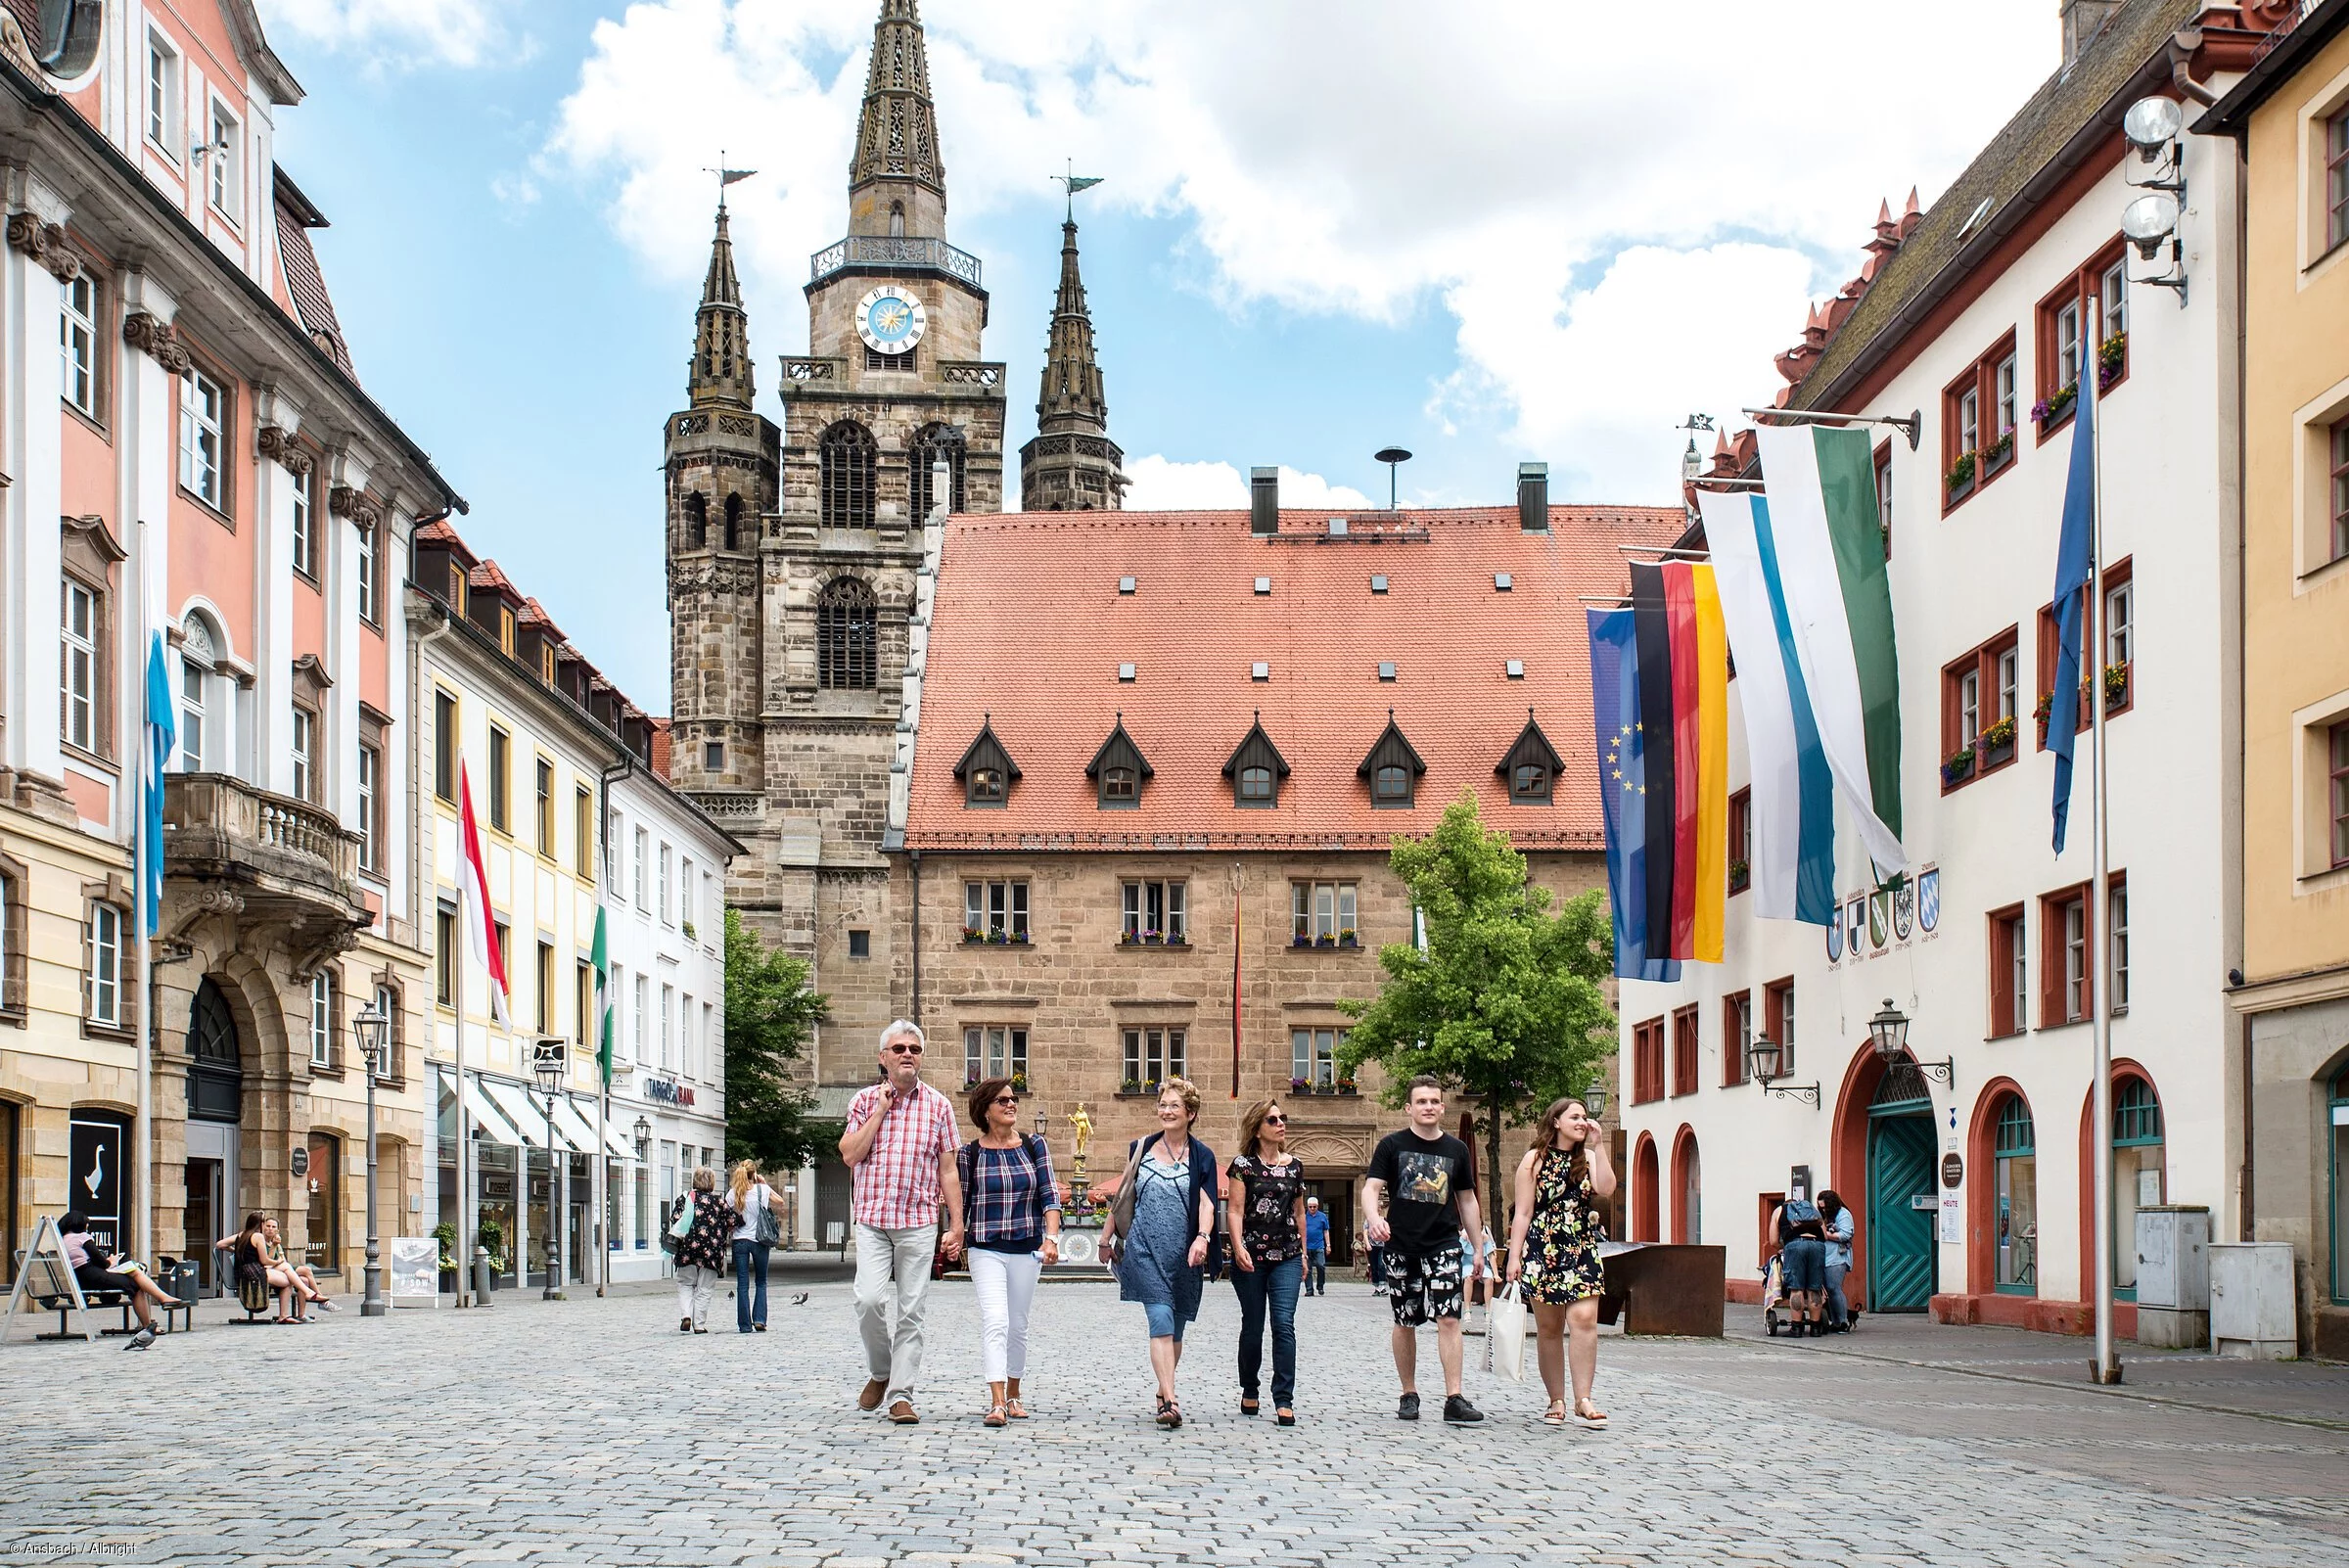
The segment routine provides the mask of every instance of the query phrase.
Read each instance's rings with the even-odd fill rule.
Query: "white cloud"
[[[1644,497],[1670,490],[1671,425],[1695,404],[1720,415],[1775,391],[1770,356],[1799,335],[1806,303],[1853,274],[1878,198],[1944,184],[2054,67],[2058,23],[2046,0],[1921,6],[1819,0],[1800,11],[1737,0],[1685,0],[1661,23],[1654,7],[1562,6],[1541,0],[1360,0],[1344,8],[1165,0],[933,0],[925,15],[950,196],[958,215],[1036,204],[1068,148],[1111,181],[1088,198],[1187,224],[1185,272],[1225,301],[1395,322],[1433,298],[1458,321],[1459,368],[1436,399],[1445,417],[1503,428],[1530,450],[1554,452],[1571,484],[1632,484]],[[744,0],[636,0],[619,20],[600,22],[540,165],[607,191],[612,226],[663,277],[692,279],[705,263],[714,148],[761,176],[735,189],[738,252],[751,288],[780,294],[804,282],[800,258],[836,237],[875,0],[810,0],[787,9]]]
[[[271,31],[287,30],[332,50],[368,53],[376,62],[403,66],[432,63],[467,68],[482,65],[515,48],[495,0],[259,0],[265,27]]]
[[[1246,508],[1250,501],[1248,481],[1234,465],[1219,461],[1179,462],[1154,454],[1128,461],[1125,467],[1128,484],[1124,506],[1130,511],[1196,510],[1226,510]],[[1364,494],[1348,486],[1331,484],[1324,477],[1284,467],[1279,468],[1280,501],[1284,508],[1367,508],[1372,504]]]

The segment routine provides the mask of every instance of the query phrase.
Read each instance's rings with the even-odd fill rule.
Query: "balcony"
[[[981,288],[981,260],[940,239],[898,236],[850,235],[811,255],[811,284],[850,267],[883,267],[942,273],[976,288]]]
[[[167,774],[163,801],[165,877],[221,885],[241,902],[238,910],[247,921],[291,922],[312,931],[341,932],[365,927],[372,919],[355,884],[361,837],[344,828],[331,812],[302,801],[261,790],[228,774]],[[200,900],[200,907],[214,908],[220,900]]]

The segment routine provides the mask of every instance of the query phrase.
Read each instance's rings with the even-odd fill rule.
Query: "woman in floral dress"
[[[1565,1373],[1571,1364],[1574,1420],[1587,1427],[1603,1427],[1609,1418],[1590,1399],[1595,1370],[1597,1311],[1603,1273],[1596,1247],[1606,1239],[1602,1205],[1617,1187],[1604,1133],[1579,1098],[1565,1097],[1552,1103],[1538,1122],[1535,1141],[1517,1168],[1507,1278],[1522,1288],[1536,1319],[1538,1363],[1550,1402],[1543,1420],[1555,1427],[1566,1421]]]

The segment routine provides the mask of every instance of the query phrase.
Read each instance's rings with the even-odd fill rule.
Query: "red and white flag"
[[[491,915],[485,870],[471,794],[468,768],[460,758],[461,854],[459,872],[459,890],[472,955],[484,964],[489,982],[491,1014],[498,1027],[509,1028],[506,973]]]

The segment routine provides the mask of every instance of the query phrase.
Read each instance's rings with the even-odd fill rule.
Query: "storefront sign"
[[[690,1109],[695,1103],[694,1090],[689,1086],[680,1085],[670,1081],[648,1079],[640,1081],[641,1091],[647,1099]]]
[[[1941,1165],[1941,1178],[1944,1188],[1956,1188],[1961,1185],[1963,1175],[1963,1159],[1958,1152],[1946,1153]]]
[[[394,1300],[415,1299],[437,1302],[439,1243],[436,1237],[395,1236],[389,1239],[390,1255],[390,1294]]]
[[[305,1177],[308,1174],[309,1166],[309,1152],[305,1146],[298,1146],[291,1150],[289,1158],[291,1175],[298,1178]]]

